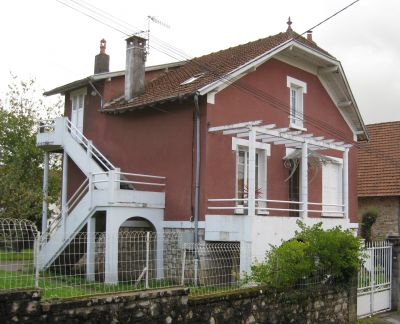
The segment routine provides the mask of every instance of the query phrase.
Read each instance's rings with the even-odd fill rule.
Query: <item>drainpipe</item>
[[[195,253],[195,282],[197,282],[198,256],[198,246],[197,248],[198,241],[198,224],[199,218],[200,184],[200,153],[201,155],[200,146],[200,110],[198,102],[198,94],[195,94],[194,98],[195,110],[195,117],[196,139],[196,154],[195,177],[195,193],[194,216],[195,229],[194,233]]]

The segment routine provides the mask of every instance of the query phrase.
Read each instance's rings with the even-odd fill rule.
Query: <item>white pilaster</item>
[[[95,280],[95,241],[96,237],[95,236],[96,220],[94,216],[93,216],[88,219],[87,224],[87,243],[86,264],[86,279],[91,281]]]
[[[349,171],[348,162],[348,156],[349,150],[347,147],[343,153],[343,182],[342,180],[343,186],[343,191],[342,189],[343,196],[344,214],[344,218],[347,219],[349,218],[349,196],[348,175],[348,169]]]
[[[43,183],[43,191],[42,212],[42,233],[46,232],[47,228],[47,224],[48,204],[48,184],[49,164],[49,153],[45,151],[44,155],[43,170],[44,168]]]
[[[301,204],[303,212],[301,214],[302,218],[307,218],[308,216],[308,144],[304,141],[302,145],[301,167],[301,180],[300,178],[301,185],[301,189],[300,193],[301,199]]]

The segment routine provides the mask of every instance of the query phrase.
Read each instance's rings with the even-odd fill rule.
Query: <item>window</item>
[[[236,199],[244,199],[248,198],[249,160],[248,147],[238,146],[236,153]],[[262,149],[257,149],[256,153],[255,170],[255,199],[266,199],[267,195],[266,190],[266,150]],[[266,207],[266,204],[263,202],[256,202],[256,207]],[[245,212],[245,210],[239,208],[235,210],[235,214],[241,214]],[[237,206],[245,205],[247,203],[242,201],[237,201]],[[257,213],[260,214],[268,214],[268,212],[264,210],[258,210]]]
[[[200,73],[198,74],[197,74],[182,82],[180,85],[185,85],[191,83],[196,80],[203,76],[206,73]]]
[[[287,86],[290,91],[290,112],[289,116],[290,120],[290,127],[304,130],[303,125],[304,118],[303,113],[304,109],[303,104],[303,96],[307,91],[307,84],[304,82],[293,78],[288,76],[287,79]]]
[[[248,173],[249,169],[248,162],[249,158],[248,154],[248,150],[242,148],[237,151],[237,165],[236,188],[236,196],[238,199],[247,198],[248,191]],[[257,191],[260,196],[261,187],[260,189],[259,185],[259,153],[256,153],[255,178],[256,198],[261,198],[257,196]]]
[[[79,132],[73,131],[74,135],[78,135],[78,132],[83,133],[83,128],[84,106],[84,98],[86,94],[86,88],[84,89],[78,90],[71,93],[71,123],[76,127]]]
[[[343,217],[343,207],[340,206],[343,204],[342,189],[342,164],[341,159],[338,159],[338,162],[326,162],[322,167],[322,195],[323,211],[322,216],[338,217]]]

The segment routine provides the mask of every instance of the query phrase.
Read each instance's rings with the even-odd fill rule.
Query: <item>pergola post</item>
[[[302,212],[301,214],[302,218],[307,218],[308,216],[308,146],[307,142],[303,142],[302,145],[301,167],[301,177],[300,181],[301,185],[301,189],[300,193],[301,199]]]
[[[248,176],[248,216],[255,216],[255,186],[256,180],[255,182],[256,164],[256,131],[251,128],[249,132],[249,158],[248,165],[249,169]]]
[[[343,203],[344,207],[343,210],[344,214],[344,218],[347,219],[349,218],[349,209],[348,180],[348,158],[349,148],[346,148],[344,152],[343,153],[343,182],[342,180],[343,188],[342,192],[343,198]]]

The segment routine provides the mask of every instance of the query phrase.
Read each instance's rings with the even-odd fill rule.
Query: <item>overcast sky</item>
[[[80,4],[91,4],[132,25],[131,30],[147,29],[147,15],[154,16],[171,27],[167,28],[155,23],[151,24],[150,51],[146,65],[167,63],[182,58],[168,50],[160,51],[160,40],[191,56],[197,56],[258,39],[287,30],[286,19],[291,16],[294,30],[300,34],[352,2],[352,0],[283,0],[275,1],[263,0],[231,1],[149,0],[144,1],[102,0],[86,0]],[[110,56],[110,71],[123,70],[125,62],[125,35],[106,26],[54,0],[1,0],[0,5],[1,54],[0,75],[0,94],[4,94],[10,79],[10,71],[22,78],[35,77],[42,88],[48,90],[58,86],[93,74],[94,57],[99,51],[99,41],[104,37],[107,41],[107,52]],[[400,30],[400,0],[361,0],[351,7],[315,29],[313,35],[314,41],[341,61],[365,123],[374,123],[400,119],[400,44],[398,34]],[[75,7],[74,0],[59,0]]]

